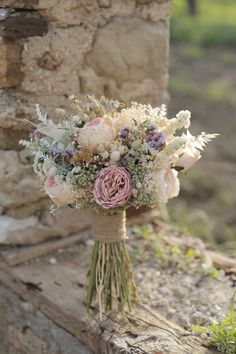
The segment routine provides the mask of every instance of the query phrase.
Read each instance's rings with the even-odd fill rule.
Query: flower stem
[[[95,242],[92,253],[90,269],[88,276],[87,294],[86,299],[87,309],[89,309],[94,299],[97,298],[99,303],[100,318],[102,318],[102,314],[117,308],[119,312],[123,311],[126,304],[130,313],[132,310],[132,299],[137,298],[136,289],[132,276],[131,263],[124,240],[116,242],[107,243],[96,241]]]

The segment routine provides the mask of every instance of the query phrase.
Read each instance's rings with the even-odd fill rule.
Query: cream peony
[[[157,184],[156,185],[158,195],[158,199],[159,203],[163,204],[167,203],[168,199],[178,196],[180,188],[180,183],[178,177],[178,172],[170,168],[167,169],[158,171],[154,176],[156,180]]]
[[[106,124],[103,118],[98,117],[86,123],[83,128],[80,129],[77,141],[81,146],[88,149],[95,150],[99,145],[101,146],[108,147],[112,142],[115,138],[115,134],[114,130],[110,125]]]
[[[181,167],[186,171],[190,168],[201,158],[201,154],[199,150],[196,148],[186,148],[183,154],[178,160],[175,164],[176,166]]]
[[[75,201],[75,192],[72,187],[68,182],[64,181],[60,182],[56,181],[54,177],[50,177],[46,179],[44,183],[44,188],[49,197],[59,206],[61,206],[71,204]]]

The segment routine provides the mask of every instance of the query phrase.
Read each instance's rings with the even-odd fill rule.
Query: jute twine
[[[123,212],[113,215],[100,215],[95,212],[92,213],[92,238],[95,240],[105,243],[112,243],[120,241],[126,238],[126,213],[124,210]]]

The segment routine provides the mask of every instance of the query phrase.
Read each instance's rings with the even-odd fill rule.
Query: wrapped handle
[[[127,212],[123,211],[119,213],[114,215],[99,215],[98,213],[94,212],[92,214],[92,237],[95,241],[99,241],[105,243],[112,243],[120,241],[125,239],[126,237],[126,213]]]

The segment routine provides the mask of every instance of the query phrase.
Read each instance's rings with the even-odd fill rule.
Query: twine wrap
[[[114,215],[100,215],[95,212],[92,213],[92,238],[97,241],[99,241],[105,243],[112,243],[120,241],[125,239],[126,237],[126,213],[127,212],[123,211],[119,213]]]

